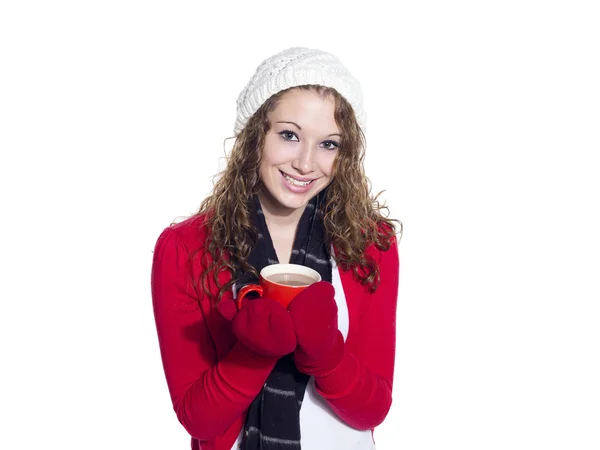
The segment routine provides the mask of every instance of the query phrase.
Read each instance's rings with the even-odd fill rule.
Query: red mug
[[[247,285],[241,288],[237,295],[236,301],[237,309],[241,308],[244,299],[246,295],[252,292],[256,292],[262,297],[267,297],[276,301],[287,308],[293,299],[302,291],[311,284],[321,281],[321,276],[317,271],[305,266],[294,264],[274,264],[265,267],[261,270],[260,275],[259,284],[253,284]]]

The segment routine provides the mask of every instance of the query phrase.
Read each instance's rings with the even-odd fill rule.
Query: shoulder
[[[398,239],[394,231],[389,225],[383,223],[378,227],[383,234],[391,234],[389,242],[389,246],[381,247],[374,243],[370,243],[365,250],[365,254],[370,257],[379,264],[383,261],[397,265],[398,265]]]
[[[196,214],[180,222],[172,224],[164,229],[158,239],[158,242],[165,241],[177,241],[179,242],[189,249],[197,249],[203,246],[208,232],[206,224],[206,214]]]
[[[180,222],[171,225],[163,229],[156,242],[153,253],[153,273],[155,278],[162,275],[168,278],[173,279],[191,274],[194,279],[203,271],[200,263],[203,257],[207,232],[206,219],[205,215],[194,215]]]

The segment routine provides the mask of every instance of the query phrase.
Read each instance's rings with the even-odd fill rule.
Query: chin
[[[307,192],[302,194],[290,194],[286,193],[278,198],[281,204],[289,208],[296,209],[305,207],[314,197],[322,191],[325,186],[321,186],[314,188]]]
[[[287,195],[281,196],[276,197],[277,202],[284,208],[288,209],[295,210],[305,207],[313,196],[309,191],[308,193],[300,195],[297,194],[292,197]]]

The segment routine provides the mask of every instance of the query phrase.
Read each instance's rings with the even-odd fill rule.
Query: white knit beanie
[[[363,100],[361,88],[359,83],[334,55],[319,50],[295,47],[283,51],[263,61],[258,67],[255,73],[239,96],[237,102],[237,117],[234,129],[235,136],[244,128],[248,120],[266,100],[276,93],[292,87],[304,85],[318,85],[333,88],[351,104],[360,127],[364,132],[366,115],[363,106]]]

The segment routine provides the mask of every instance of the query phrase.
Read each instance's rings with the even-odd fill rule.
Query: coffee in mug
[[[270,281],[280,284],[288,286],[308,286],[317,281],[317,280],[310,276],[302,274],[296,273],[291,273],[278,273],[265,277]]]

